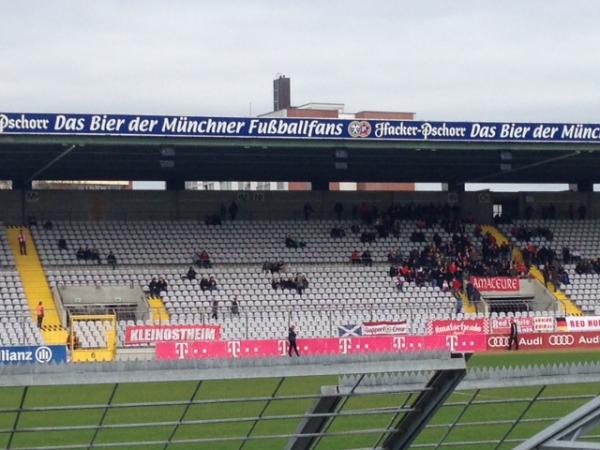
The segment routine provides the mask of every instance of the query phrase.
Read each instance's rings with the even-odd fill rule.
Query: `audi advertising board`
[[[584,348],[592,349],[595,348],[600,348],[600,332],[591,332],[589,333],[579,332],[573,333],[527,333],[519,334],[518,338],[519,350],[526,350],[559,349]],[[487,351],[499,351],[507,349],[509,338],[508,334],[499,335],[497,334],[487,335]]]
[[[0,347],[0,364],[36,364],[63,363],[67,362],[67,347],[64,345],[53,345],[49,346],[26,346],[4,347]]]

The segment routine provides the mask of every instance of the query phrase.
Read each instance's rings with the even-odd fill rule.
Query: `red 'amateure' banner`
[[[526,333],[518,335],[519,350],[563,349],[578,348],[600,348],[600,332],[588,332],[562,333],[558,333]],[[503,335],[487,335],[487,351],[493,351],[506,350],[508,346],[509,336],[505,334]]]
[[[428,335],[452,335],[475,334],[488,334],[488,323],[487,319],[467,319],[463,320],[443,319],[438,319],[434,320],[430,320],[428,324]]]
[[[474,287],[481,292],[491,291],[500,292],[515,292],[520,290],[520,279],[517,277],[471,277],[470,280]]]
[[[465,353],[471,353],[475,351],[486,351],[486,335],[462,335],[460,336],[389,336],[298,339],[297,343],[301,355],[341,355],[367,353],[431,351],[449,351]],[[288,343],[286,339],[272,340],[209,341],[177,342],[156,342],[156,359],[163,360],[203,359],[220,358],[239,358],[276,357],[287,356],[288,348]]]
[[[125,333],[125,345],[140,344],[152,344],[161,341],[216,341],[221,339],[221,327],[218,325],[149,325],[147,326],[127,326]]]

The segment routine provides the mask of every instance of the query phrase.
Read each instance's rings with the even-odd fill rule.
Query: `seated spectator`
[[[197,251],[196,256],[196,260],[195,262],[198,267],[203,268],[211,268],[212,266],[209,253],[205,250],[202,250],[202,251],[198,253]]]
[[[365,231],[361,234],[361,238],[360,239],[362,243],[370,243],[375,242],[376,238],[375,233],[366,231]]]
[[[101,261],[100,256],[98,251],[95,247],[91,247],[93,249],[89,250],[89,259],[92,261],[96,261],[97,264],[101,264]],[[108,264],[113,266],[113,270],[115,268],[116,262],[116,257],[115,259],[113,254],[111,259],[110,256],[112,252],[113,251],[110,251],[108,256],[107,254],[107,262]]]
[[[455,304],[455,313],[458,314],[462,312],[463,304],[463,302],[460,296],[456,294],[455,299],[456,303]]]
[[[192,268],[194,267],[190,266],[185,276],[181,277],[183,278],[187,278],[188,280],[192,280],[196,278],[197,272]]]
[[[361,255],[356,249],[352,252],[351,256],[351,260],[352,264],[360,264],[361,262]]]
[[[366,249],[363,253],[361,258],[364,265],[371,266],[373,262],[370,252],[367,250]]]
[[[200,283],[200,287],[202,291],[205,291],[209,289],[209,279],[204,276],[202,276]]]
[[[77,251],[76,254],[76,256],[77,260],[81,260],[85,259],[85,252],[84,248],[80,246]]]
[[[300,240],[292,239],[288,234],[285,239],[285,244],[286,248],[292,248],[296,249],[300,248],[300,249],[304,248],[306,245],[305,241]]]
[[[221,216],[217,215],[208,215],[210,216],[206,216],[204,222],[207,226],[214,225],[221,225]]]
[[[219,302],[216,300],[215,299],[212,303],[211,310],[211,318],[217,320],[218,320],[218,314]]]
[[[448,282],[445,278],[442,282],[442,284],[441,288],[443,292],[448,292],[450,289]]]
[[[413,242],[425,242],[425,236],[423,232],[413,232],[410,237],[410,241]]]
[[[403,292],[403,286],[405,282],[405,281],[404,277],[400,274],[398,274],[394,279],[395,285],[399,292]]]
[[[157,278],[153,277],[150,282],[148,286],[149,290],[150,296],[154,297],[159,295],[158,284]]]
[[[287,277],[289,278],[282,279],[280,284],[282,289],[286,289],[295,290],[296,288],[295,278],[291,277]]]
[[[262,269],[265,272],[270,272],[271,274],[280,272],[281,271],[285,271],[286,267],[285,268],[285,264],[283,261],[269,262],[268,261],[263,264]]]
[[[455,278],[452,282],[452,291],[456,296],[461,291],[462,287],[462,283],[459,278]]]
[[[344,238],[346,234],[343,228],[335,227],[333,227],[330,231],[330,236],[333,238]]]
[[[389,276],[392,278],[396,276],[400,273],[400,271],[398,267],[391,265],[389,271]]]
[[[67,250],[67,244],[65,239],[64,238],[60,238],[58,241],[58,249],[62,251],[63,250]],[[78,249],[77,255],[77,259],[80,259],[79,255],[79,251]]]
[[[334,211],[338,221],[341,221],[344,209],[344,208],[342,204],[338,202],[336,202],[334,206]]]
[[[305,276],[305,275],[298,273],[296,276],[295,281],[294,279],[296,289],[298,293],[298,294],[302,295],[303,291],[308,287],[308,282]]]
[[[159,277],[159,279],[156,286],[158,288],[157,289],[159,296],[161,292],[166,292],[168,287],[168,283],[166,281],[164,277]]]
[[[288,235],[286,235],[285,240],[285,244],[286,248],[294,248],[294,246],[295,244],[293,239]]]
[[[351,230],[353,234],[358,234],[360,232],[360,228],[357,224],[353,224],[351,227]]]
[[[51,221],[50,220],[46,220],[43,224],[43,228],[46,230],[51,230],[53,229],[53,225]]]
[[[281,283],[279,278],[277,277],[272,277],[271,285],[272,289],[276,290],[277,289],[281,287]]]
[[[233,315],[238,315],[239,317],[239,305],[235,296],[231,303],[230,309],[230,313]]]
[[[214,277],[215,276],[210,276],[209,280],[208,281],[208,288],[210,291],[217,290],[217,283]]]
[[[314,210],[311,204],[307,202],[305,204],[303,209],[304,215],[305,220],[308,220],[314,211]]]
[[[111,250],[109,253],[107,256],[107,263],[112,266],[113,271],[116,267],[117,263],[116,257]],[[100,260],[98,255],[98,257],[98,264]]]

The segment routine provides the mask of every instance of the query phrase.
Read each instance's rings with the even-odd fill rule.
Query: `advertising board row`
[[[461,320],[449,319],[441,319],[431,320],[428,324],[427,332],[431,335],[450,335],[473,334],[481,333],[486,334],[501,334],[510,332],[510,325],[511,321],[515,322],[520,333],[545,332],[551,332],[556,331],[556,320],[552,317],[516,317],[514,318],[502,317],[496,318],[468,319]]]
[[[486,339],[484,335],[464,335],[460,336],[382,336],[298,339],[297,344],[301,355],[309,356],[322,355],[341,355],[371,353],[409,352],[432,351],[452,351],[466,353],[486,350]],[[284,339],[265,340],[207,341],[175,342],[156,342],[156,357],[160,360],[249,358],[286,356],[288,352],[288,341]]]
[[[481,122],[462,122],[440,121],[324,119],[188,116],[129,115],[119,114],[88,114],[0,112],[0,135],[49,135],[150,136],[224,138],[341,139],[412,141],[504,142],[600,142],[600,124],[545,123]]]

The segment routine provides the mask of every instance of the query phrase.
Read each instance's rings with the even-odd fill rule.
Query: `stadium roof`
[[[600,125],[556,124],[485,124],[470,122],[436,122],[312,119],[236,118],[96,115],[23,114],[0,114],[0,179],[27,181],[31,179],[118,179],[187,181],[203,179],[224,180],[334,181],[421,182],[562,182],[571,183],[600,181]],[[144,120],[157,122],[152,130],[142,128],[140,124]]]

